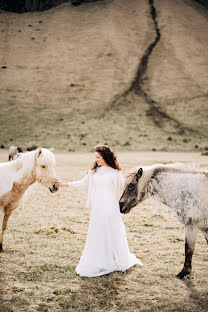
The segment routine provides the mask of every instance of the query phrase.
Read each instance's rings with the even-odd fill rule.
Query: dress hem
[[[120,268],[118,267],[112,268],[108,270],[100,272],[93,274],[89,274],[78,272],[80,271],[76,268],[75,267],[75,271],[79,276],[84,277],[97,277],[109,274],[113,272],[124,272],[132,267],[132,266],[137,265],[143,266],[143,262],[142,264],[141,260],[137,259],[138,260],[134,263],[124,268],[120,267]]]

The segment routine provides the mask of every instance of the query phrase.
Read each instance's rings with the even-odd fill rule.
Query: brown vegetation
[[[208,15],[206,8],[192,0],[146,0],[138,1],[114,0],[89,2],[76,7],[71,6],[71,2],[64,3],[47,11],[18,14],[1,11],[0,31],[1,35],[0,50],[0,82],[1,86],[0,99],[1,112],[0,117],[0,128],[1,132],[0,143],[8,147],[11,141],[24,147],[35,144],[66,150],[88,150],[98,143],[108,143],[119,150],[193,150],[197,145],[200,150],[207,144],[207,99],[208,93],[207,84],[206,53],[208,44],[206,31]],[[171,136],[172,141],[166,140]]]

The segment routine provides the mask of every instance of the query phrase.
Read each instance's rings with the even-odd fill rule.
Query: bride
[[[91,277],[100,276],[115,271],[124,271],[136,264],[143,265],[141,261],[133,254],[129,250],[124,223],[123,222],[119,207],[119,200],[123,190],[125,182],[125,179],[121,172],[115,153],[106,145],[102,145],[95,147],[95,162],[92,168],[82,180],[72,182],[64,183],[58,180],[57,183],[61,186],[77,187],[88,186],[88,205],[91,209],[90,221],[85,246],[78,265],[75,270],[80,276]]]

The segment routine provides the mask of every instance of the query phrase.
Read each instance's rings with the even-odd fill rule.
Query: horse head
[[[43,185],[50,188],[48,189],[53,193],[57,191],[58,191],[58,185],[54,182],[57,178],[55,170],[56,163],[54,153],[53,155],[52,151],[45,148],[38,148],[35,152],[35,161],[34,174],[36,178],[36,181]]]
[[[140,192],[138,187],[139,181],[143,173],[143,169],[141,167],[138,171],[130,176],[127,181],[126,186],[119,202],[120,208],[120,212],[125,214],[129,212],[131,209],[137,205],[139,201],[141,201],[144,196],[143,197],[143,192]]]

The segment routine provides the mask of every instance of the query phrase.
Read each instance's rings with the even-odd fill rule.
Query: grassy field
[[[182,281],[175,277],[182,267],[184,259],[184,238],[183,227],[169,209],[150,200],[137,207],[129,214],[123,217],[126,227],[130,250],[136,254],[144,263],[143,267],[136,266],[124,273],[116,272],[99,278],[82,278],[76,275],[74,270],[78,262],[85,243],[90,211],[85,206],[87,194],[86,189],[62,189],[53,195],[46,189],[35,185],[30,196],[25,200],[23,205],[16,210],[11,217],[5,237],[4,247],[6,252],[0,256],[0,312],[20,312],[89,311],[129,311],[207,311],[208,301],[207,281],[208,277],[208,248],[203,237],[199,234],[193,261],[194,274],[193,278]],[[123,153],[118,154],[120,163],[125,173],[130,168],[140,164],[150,164],[158,162],[181,161],[198,164],[202,167],[208,167],[208,158],[197,153]],[[73,180],[81,178],[90,166],[93,159],[93,154],[85,153],[57,153],[57,173],[65,181]],[[6,152],[0,152],[0,161],[4,161],[8,158]]]

